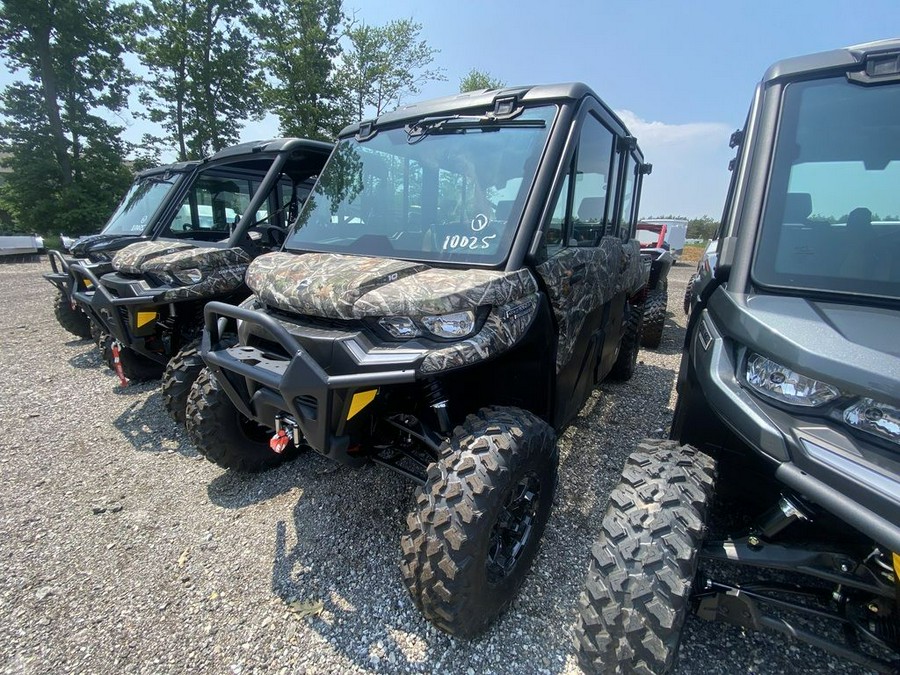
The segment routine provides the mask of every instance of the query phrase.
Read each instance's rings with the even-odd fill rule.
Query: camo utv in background
[[[97,338],[100,327],[76,302],[73,296],[78,283],[70,268],[72,264],[80,264],[91,269],[97,277],[112,271],[111,260],[115,252],[130,244],[152,236],[160,222],[168,212],[168,208],[186,184],[190,183],[200,162],[182,162],[138,172],[134,182],[101,232],[79,238],[68,247],[69,257],[54,249],[47,252],[52,271],[42,275],[59,290],[54,307],[57,319],[63,328],[79,338]]]
[[[744,130],[734,133],[731,144],[738,149],[711,275],[701,268],[687,329],[670,440],[647,439],[627,461],[620,484],[614,489],[593,554],[577,624],[580,662],[590,672],[666,673],[673,668],[687,612],[742,628],[776,631],[876,672],[900,673],[900,189],[900,40],[895,39],[785,60],[772,66],[758,85]]]
[[[637,238],[640,243],[642,255],[648,256],[651,261],[651,270],[647,288],[647,298],[645,304],[642,346],[657,349],[661,342],[667,312],[668,294],[668,275],[675,261],[666,238],[668,225],[664,223],[654,223],[640,222],[637,226]]]
[[[152,240],[135,243],[119,251],[112,260],[113,271],[99,276],[85,264],[71,266],[81,288],[74,297],[104,329],[103,344],[104,356],[124,381],[162,378],[165,405],[176,421],[184,421],[184,404],[193,381],[203,364],[197,351],[205,302],[215,300],[238,303],[250,293],[243,281],[248,263],[260,253],[277,249],[283,243],[288,225],[296,216],[333,146],[323,142],[291,138],[240,144],[220,151],[200,164],[193,179],[183,187]]]
[[[475,92],[413,105],[346,129],[281,251],[259,257],[249,267],[246,280],[254,295],[239,307],[207,304],[202,353],[208,367],[197,379],[188,401],[187,428],[197,449],[225,468],[260,471],[305,446],[349,466],[374,462],[398,472],[420,485],[402,542],[404,580],[418,608],[440,629],[463,638],[478,634],[509,604],[531,565],[550,512],[557,481],[556,435],[578,412],[596,384],[606,377],[629,379],[635,367],[649,264],[644,264],[633,236],[642,178],[651,169],[622,123],[585,84],[566,84]]]

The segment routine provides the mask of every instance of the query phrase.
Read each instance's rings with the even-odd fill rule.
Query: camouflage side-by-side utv
[[[57,320],[64,329],[80,338],[96,338],[98,327],[75,301],[73,295],[77,287],[77,281],[70,269],[71,264],[77,263],[90,268],[97,277],[112,271],[111,260],[115,252],[130,244],[152,236],[160,222],[168,212],[167,208],[193,177],[200,162],[183,162],[138,172],[134,182],[100,233],[79,238],[69,248],[69,257],[56,250],[47,250],[52,272],[42,275],[59,290],[54,307]]]
[[[642,336],[642,346],[656,349],[660,345],[666,317],[668,298],[668,274],[675,261],[666,238],[667,225],[663,223],[651,223],[639,222],[637,228],[637,237],[641,247],[641,253],[651,259],[651,270],[647,288]]]
[[[649,170],[633,136],[587,86],[573,84],[480,91],[414,105],[346,129],[281,251],[259,257],[248,267],[247,282],[254,294],[241,307],[207,304],[202,354],[209,368],[198,377],[188,401],[187,424],[191,439],[202,454],[226,468],[258,471],[307,446],[333,460],[352,465],[375,461],[420,484],[403,539],[402,574],[416,604],[442,631],[461,636],[477,635],[510,602],[530,566],[549,515],[557,480],[556,435],[578,412],[596,384],[606,376],[627,379],[635,368],[648,266],[643,264],[633,232],[642,178]]]
[[[775,631],[876,672],[900,673],[900,189],[900,38],[784,60],[772,66],[758,85],[744,129],[731,137],[737,150],[712,273],[699,279],[687,329],[670,440],[647,439],[627,461],[620,484],[613,490],[588,575],[577,626],[580,661],[591,672],[665,673],[673,667],[687,612],[744,629]]]
[[[195,179],[181,191],[153,240],[135,243],[119,251],[111,261],[114,270],[100,277],[84,265],[72,265],[73,274],[84,284],[73,296],[105,329],[105,356],[124,381],[153,379],[163,375],[163,394],[166,407],[177,421],[183,421],[185,398],[203,363],[196,349],[203,322],[203,306],[209,299],[238,303],[250,294],[243,280],[249,262],[258,254],[277,249],[283,242],[288,225],[296,216],[333,146],[327,143],[300,139],[280,139],[242,144],[224,149],[200,163]]]

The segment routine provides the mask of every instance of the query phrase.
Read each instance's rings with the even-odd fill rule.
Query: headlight
[[[417,336],[421,333],[411,318],[399,316],[397,317],[386,317],[382,318],[378,321],[379,325],[395,338],[404,339],[409,339]]]
[[[199,283],[203,277],[201,270],[194,268],[182,270],[172,270],[171,273],[177,280],[186,285]]]
[[[462,338],[471,334],[475,327],[475,317],[473,311],[464,311],[447,314],[431,316],[423,316],[422,321],[423,325],[432,333],[437,336],[444,338]]]
[[[772,399],[788,404],[807,407],[814,407],[822,405],[839,397],[841,392],[833,386],[802,375],[758,354],[753,354],[748,358],[746,370],[746,382],[757,392]]]
[[[880,403],[868,398],[864,398],[846,410],[843,416],[846,423],[850,426],[875,435],[896,443],[900,443],[900,409],[892,406]]]
[[[106,262],[111,261],[112,257],[109,252],[105,251],[93,251],[88,254],[88,258],[93,262]]]

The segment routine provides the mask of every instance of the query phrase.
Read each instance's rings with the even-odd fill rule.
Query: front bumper
[[[102,325],[105,331],[121,344],[162,363],[168,359],[147,348],[146,339],[156,335],[157,321],[161,316],[160,305],[167,304],[160,299],[168,288],[151,288],[144,279],[123,279],[116,285],[119,295],[113,295],[97,274],[97,270],[83,264],[72,264],[69,269],[77,285],[72,297],[87,314]]]
[[[739,368],[743,366],[745,349],[718,330],[709,309],[704,309],[688,346],[697,381],[709,406],[730,430],[774,465],[776,478],[874,540],[894,551],[900,551],[900,450],[892,450],[870,441],[833,420],[779,407],[751,394],[741,383],[738,376]]]
[[[372,392],[382,386],[411,384],[417,379],[417,368],[426,351],[415,349],[384,350],[372,347],[360,332],[317,330],[304,332],[303,342],[280,321],[266,313],[212,301],[205,306],[205,328],[201,348],[202,357],[235,406],[243,415],[269,427],[274,427],[276,416],[288,415],[299,427],[307,444],[320,453],[347,464],[359,461],[350,452],[354,423],[354,399],[358,393],[371,400]],[[241,336],[256,335],[273,345],[273,350],[246,345],[229,346],[221,338],[224,326],[229,320],[238,322]],[[323,368],[311,351],[330,354],[328,369]]]

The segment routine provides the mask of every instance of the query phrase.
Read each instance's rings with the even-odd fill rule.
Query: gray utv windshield
[[[511,121],[492,121],[487,118],[454,116],[421,120],[412,127],[381,130],[364,142],[351,137],[340,142],[328,162],[285,244],[286,249],[402,258],[410,260],[486,265],[498,264],[507,257],[557,110],[554,105],[528,109]]]
[[[788,84],[785,90],[776,147],[759,242],[752,277],[761,285],[824,292],[869,295],[897,299],[900,295],[900,103],[900,83],[861,87],[842,77]]]
[[[136,180],[120,203],[103,230],[101,234],[142,234],[153,221],[156,213],[168,195],[182,176],[181,173],[150,176]]]

